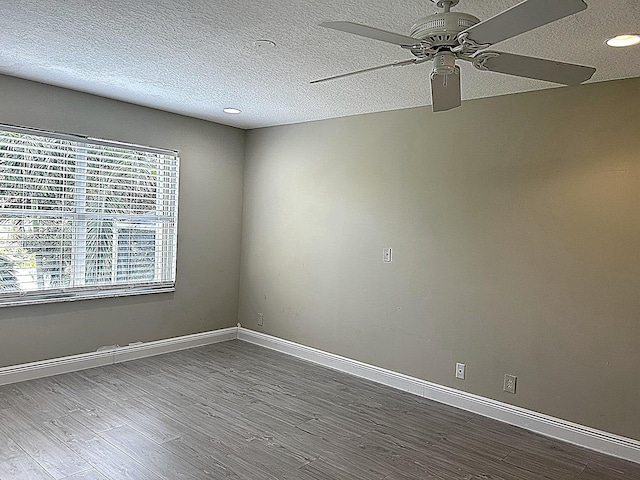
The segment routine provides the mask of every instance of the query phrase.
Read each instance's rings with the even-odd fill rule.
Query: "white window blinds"
[[[0,306],[170,291],[175,288],[179,157],[176,152],[0,125]]]

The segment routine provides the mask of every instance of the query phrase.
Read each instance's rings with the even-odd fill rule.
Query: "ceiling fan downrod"
[[[444,13],[448,13],[452,7],[456,6],[459,2],[459,0],[431,0],[436,6],[443,9]]]
[[[443,9],[443,13],[449,13],[454,3],[452,0],[445,0],[437,2],[437,6]]]

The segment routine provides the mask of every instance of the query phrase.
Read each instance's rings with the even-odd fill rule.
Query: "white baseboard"
[[[106,350],[17,365],[0,368],[0,385],[14,383],[112,364],[185,349],[237,339],[237,327],[224,329],[148,342]]]
[[[122,347],[113,350],[114,358],[114,363],[118,363],[181,350],[217,343],[233,340],[237,339],[237,327],[228,328],[166,339],[134,345]]]
[[[314,363],[376,382],[507,423],[550,437],[638,463],[640,463],[640,441],[602,431],[494,400],[419,379],[330,353],[241,327],[238,327],[238,339],[244,341],[282,352]]]
[[[0,385],[4,385],[14,383],[81,370],[108,365],[113,363],[113,355],[112,351],[102,351],[82,354],[23,364],[0,368]]]

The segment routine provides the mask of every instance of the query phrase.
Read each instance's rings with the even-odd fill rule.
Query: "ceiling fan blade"
[[[416,45],[420,44],[420,40],[412,37],[399,34],[355,23],[344,21],[338,21],[334,22],[323,22],[319,26],[357,35],[368,38],[401,46],[412,45]]]
[[[404,61],[395,62],[393,63],[369,68],[361,70],[338,75],[333,76],[317,80],[312,81],[309,83],[313,84],[342,78],[358,74],[377,70],[382,69],[389,67],[412,65],[420,62],[417,58]]]
[[[567,85],[577,85],[590,79],[595,72],[595,68],[532,57],[500,52],[484,51],[474,58],[474,64],[477,68],[521,77],[537,79]]]
[[[432,74],[431,79],[431,90],[433,111],[436,112],[449,110],[461,106],[461,100],[460,73],[460,68],[456,65],[455,73],[447,75]]]
[[[586,9],[588,7],[583,0],[526,0],[463,31],[460,35],[467,33],[467,38],[480,45],[491,45],[552,22]]]

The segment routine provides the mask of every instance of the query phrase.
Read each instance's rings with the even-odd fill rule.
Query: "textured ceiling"
[[[311,2],[278,0],[0,0],[0,73],[47,83],[244,128],[253,128],[427,105],[431,103],[428,81],[429,64],[380,70],[320,84],[309,84],[310,80],[410,58],[410,53],[398,47],[319,27],[322,21],[348,20],[407,35],[415,20],[438,11],[429,0],[318,0]],[[592,82],[640,76],[640,46],[614,50],[603,43],[613,35],[640,31],[640,7],[637,0],[587,0],[588,10],[496,45],[494,49],[597,67]],[[462,100],[555,87],[550,83],[478,71],[465,62],[462,66]],[[454,10],[468,12],[484,20],[515,4],[518,0],[462,0]],[[254,42],[265,38],[276,43],[276,48],[255,47]],[[229,105],[243,110],[236,117],[221,113]]]

